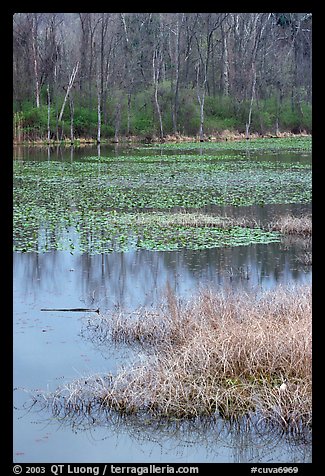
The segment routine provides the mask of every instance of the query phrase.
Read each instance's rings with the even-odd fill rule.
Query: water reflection
[[[13,148],[13,156],[14,160],[31,160],[35,161],[52,160],[68,161],[79,160],[91,156],[95,156],[116,157],[120,155],[131,156],[156,155],[175,155],[179,154],[186,155],[203,155],[223,157],[227,159],[230,155],[244,158],[250,160],[255,159],[271,161],[287,162],[304,163],[310,163],[311,151],[288,150],[272,151],[256,150],[252,150],[248,148],[246,150],[209,148],[186,149],[186,143],[183,144],[184,148],[168,149],[146,146],[143,144],[92,144],[87,144],[73,145],[37,146],[15,145]]]
[[[283,433],[266,428],[262,421],[250,416],[244,420],[231,422],[216,416],[211,418],[199,418],[183,421],[147,420],[146,415],[130,415],[122,417],[104,407],[97,413],[92,410],[91,416],[84,412],[64,411],[57,402],[51,410],[52,415],[49,421],[41,418],[48,403],[37,403],[32,411],[39,414],[37,423],[50,430],[55,422],[59,420],[61,429],[72,430],[74,439],[79,440],[81,436],[88,435],[88,440],[95,442],[97,449],[101,449],[100,457],[95,458],[97,462],[166,462],[172,463],[183,462],[230,462],[237,463],[268,462],[272,461],[289,463],[304,462],[311,462],[311,450],[310,441],[299,439],[294,439]],[[120,443],[121,438],[131,451],[126,454],[121,454]],[[78,456],[78,462],[93,462],[86,453]],[[76,461],[72,447],[72,456],[69,460],[61,457],[60,461],[65,462]],[[110,459],[107,453],[107,448],[114,449],[114,458]],[[106,448],[106,460],[103,454],[103,448]]]
[[[205,284],[216,286],[230,285],[234,286],[271,288],[279,284],[286,284],[291,282],[304,283],[311,281],[311,266],[304,266],[299,259],[300,250],[299,246],[284,247],[280,242],[267,245],[255,245],[230,248],[218,248],[198,251],[192,250],[185,250],[173,252],[154,252],[145,250],[96,255],[72,255],[68,252],[52,251],[44,254],[32,253],[14,253],[14,288],[23,296],[32,296],[36,300],[41,292],[44,301],[52,301],[52,295],[69,295],[69,302],[64,303],[66,307],[80,307],[81,301],[88,307],[95,304],[102,310],[119,307],[133,309],[139,306],[151,306],[157,303],[168,282],[178,296],[187,296],[196,288]]]
[[[41,308],[99,307],[102,311],[119,308],[133,311],[140,306],[157,307],[168,283],[177,296],[187,298],[201,286],[225,286],[262,289],[293,283],[311,283],[311,267],[304,264],[301,259],[305,244],[297,242],[280,243],[211,249],[201,251],[185,250],[170,252],[135,251],[97,255],[77,254],[55,250],[45,253],[13,253],[14,294],[14,361],[15,384],[23,387],[55,390],[59,383],[96,372],[113,372],[126,361],[124,349],[111,348],[110,352],[98,352],[98,346],[82,335],[84,317],[40,312]],[[261,427],[252,426],[243,431],[236,428],[230,428],[222,421],[197,425],[192,424],[168,426],[157,422],[156,427],[135,419],[111,419],[106,422],[86,422],[50,419],[48,426],[44,427],[44,417],[16,412],[15,417],[15,460],[27,462],[71,461],[88,462],[151,462],[209,462],[253,462],[307,462],[311,461],[310,446],[294,443],[283,436],[266,433]],[[138,152],[132,147],[104,146],[30,148],[26,147],[14,147],[14,160],[78,161],[88,156],[127,155],[143,154],[143,149]],[[224,215],[250,217],[267,224],[273,216],[286,213],[300,214],[310,210],[310,206],[289,204],[263,207],[205,207],[203,211]],[[22,392],[14,398],[19,409],[25,404],[26,393]],[[146,154],[172,154],[175,152],[147,148]],[[309,160],[300,155],[295,153],[294,160]],[[270,159],[279,160],[274,154]]]

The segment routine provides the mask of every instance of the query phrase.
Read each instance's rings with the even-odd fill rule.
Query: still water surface
[[[14,413],[14,462],[171,462],[310,462],[311,448],[305,445],[295,445],[284,438],[276,438],[272,435],[258,435],[252,431],[243,432],[229,431],[220,424],[212,429],[203,425],[197,427],[163,428],[142,428],[134,422],[119,422],[85,428],[54,420],[45,412],[39,413],[22,409],[28,399],[25,389],[38,389],[54,391],[58,386],[80,377],[98,373],[113,372],[133,358],[128,349],[104,346],[89,337],[86,331],[91,314],[59,312],[41,312],[41,308],[62,308],[99,307],[102,311],[119,308],[133,310],[140,306],[155,307],[159,302],[168,283],[178,296],[186,298],[194,294],[199,287],[206,284],[218,289],[225,286],[264,289],[282,285],[293,285],[311,282],[311,268],[301,263],[299,244],[272,243],[231,248],[218,248],[201,251],[185,250],[169,252],[157,252],[142,250],[98,255],[78,254],[54,250],[47,253],[13,253],[14,293],[14,382],[17,389],[14,396],[16,409]],[[310,206],[290,204],[259,207],[225,207],[218,211],[225,214],[244,214],[266,222],[279,213],[298,213],[310,211]],[[24,155],[24,160],[47,160],[47,153],[36,151],[35,155],[28,149],[18,152]],[[59,153],[71,157],[70,149]]]

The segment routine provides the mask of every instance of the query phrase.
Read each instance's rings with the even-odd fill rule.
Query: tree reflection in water
[[[302,283],[311,281],[311,267],[304,265],[299,258],[303,249],[294,243],[287,246],[277,243],[272,244],[244,246],[232,248],[219,248],[200,251],[187,250],[168,252],[136,251],[96,255],[92,256],[85,253],[81,255],[72,255],[67,252],[52,251],[44,254],[32,253],[14,254],[14,266],[15,288],[23,295],[33,296],[37,302],[42,294],[44,303],[47,295],[67,295],[67,301],[64,305],[68,307],[79,306],[81,301],[87,307],[94,305],[103,310],[122,308],[134,309],[139,306],[152,306],[158,302],[167,282],[178,296],[186,296],[203,284],[241,286],[247,289],[252,287],[271,288],[278,284],[286,284],[290,282]]]

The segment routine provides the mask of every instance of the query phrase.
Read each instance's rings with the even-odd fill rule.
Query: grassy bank
[[[31,138],[27,135],[22,135],[20,140],[15,136],[13,143],[15,145],[56,146],[78,146],[96,145],[98,142],[96,137],[79,137],[71,141],[70,137],[65,137],[60,140],[40,138]],[[153,134],[145,136],[141,135],[136,135],[120,136],[118,140],[111,138],[101,138],[101,145],[110,144],[127,144],[150,143],[162,143],[160,138]],[[215,132],[204,137],[205,142],[239,141],[246,140],[245,135],[237,130],[231,131],[226,129],[219,132]],[[293,133],[289,131],[286,131],[273,134],[271,132],[263,134],[257,133],[250,134],[249,139],[252,140],[267,138],[266,139],[302,138],[306,137],[310,139],[311,135],[305,131]],[[192,136],[176,134],[169,134],[164,137],[163,143],[186,143],[200,142],[197,135]]]
[[[309,286],[296,288],[278,288],[260,294],[202,289],[188,301],[179,300],[168,288],[164,301],[156,311],[141,310],[129,314],[121,312],[95,317],[87,324],[97,333],[104,332],[107,342],[124,343],[136,348],[140,359],[116,374],[77,380],[45,397],[56,415],[67,417],[91,418],[94,413],[112,411],[120,415],[135,415],[144,417],[148,423],[157,419],[186,420],[201,417],[211,417],[237,421],[255,416],[274,427],[278,427],[297,435],[310,430],[312,418],[311,409],[311,291]]]
[[[137,144],[142,143],[155,144],[167,143],[165,144],[182,143],[189,143],[200,142],[199,138],[196,134],[192,136],[176,134],[169,134],[164,137],[163,141],[154,134],[145,136],[141,135],[136,135],[120,136],[118,140],[111,138],[101,138],[100,144]],[[12,144],[17,145],[54,146],[65,146],[69,147],[72,145],[78,147],[98,144],[97,137],[79,137],[71,141],[70,137],[65,137],[60,140],[40,138],[31,138],[22,135],[20,141],[16,136]],[[245,135],[237,130],[231,131],[226,129],[216,133],[216,132],[205,136],[204,142],[226,142],[241,141],[246,140]],[[263,134],[255,133],[250,134],[249,140],[266,139],[279,139],[310,138],[312,135],[304,131],[293,133],[288,131],[284,131],[276,134],[268,133]]]

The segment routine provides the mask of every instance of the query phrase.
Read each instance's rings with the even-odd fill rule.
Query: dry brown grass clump
[[[297,235],[305,237],[309,237],[312,236],[312,219],[311,215],[308,215],[297,217],[291,215],[287,215],[280,217],[276,220],[270,224],[270,231],[279,231],[284,234],[291,235]]]
[[[239,292],[216,292],[209,289],[202,290],[187,302],[179,301],[169,288],[164,305],[156,313],[140,312],[125,316],[120,313],[105,317],[97,316],[95,320],[101,320],[102,329],[109,327],[109,336],[114,340],[140,345],[142,352],[140,361],[119,371],[117,375],[98,380],[98,384],[88,381],[86,385],[78,381],[65,388],[65,402],[80,409],[81,402],[85,409],[90,401],[104,409],[116,410],[121,415],[148,414],[155,418],[184,419],[220,414],[225,419],[237,419],[243,416],[257,414],[263,419],[297,433],[311,426],[311,291],[308,286],[296,288],[280,288],[258,294]],[[60,390],[56,396],[56,402],[63,395]],[[280,386],[286,381],[286,389],[281,391]]]

